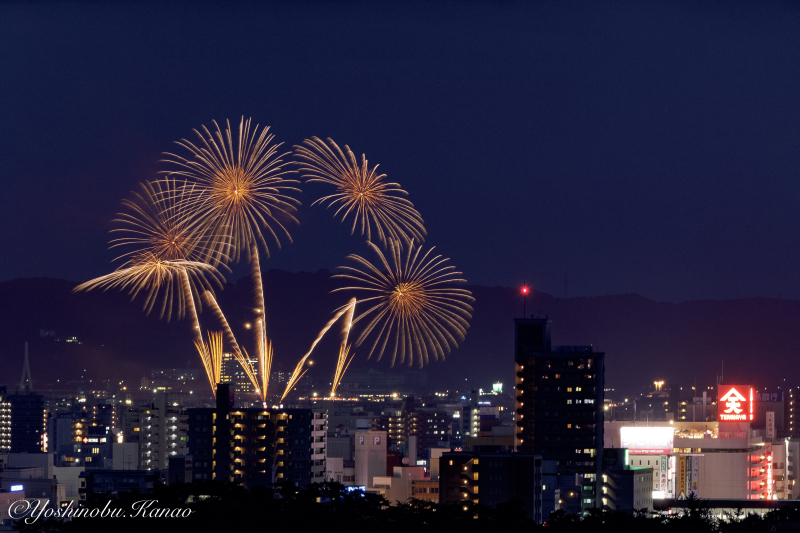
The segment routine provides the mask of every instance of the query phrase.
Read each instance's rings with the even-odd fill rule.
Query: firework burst
[[[110,248],[124,247],[128,249],[114,260],[125,261],[118,269],[110,274],[91,280],[76,287],[74,291],[115,288],[128,289],[133,299],[141,293],[145,294],[144,310],[149,314],[155,307],[160,310],[159,316],[170,320],[174,312],[180,320],[187,311],[192,316],[195,340],[201,339],[193,294],[197,292],[197,285],[210,291],[213,283],[221,288],[224,279],[216,269],[205,262],[211,252],[197,230],[184,223],[180,204],[184,188],[183,184],[174,180],[164,180],[160,182],[140,182],[140,190],[133,193],[132,198],[122,201],[125,211],[118,214],[114,222],[121,226],[110,231],[120,236],[110,241]]]
[[[360,314],[353,323],[365,323],[355,343],[359,347],[374,331],[378,331],[367,358],[377,350],[378,360],[382,357],[391,338],[391,364],[394,365],[398,355],[401,363],[407,362],[410,367],[415,359],[421,367],[432,359],[443,358],[465,338],[471,316],[473,299],[469,290],[451,287],[452,283],[466,283],[454,266],[445,264],[449,260],[433,253],[434,247],[424,253],[411,242],[405,247],[397,241],[390,241],[388,249],[391,259],[391,265],[380,249],[372,243],[367,243],[381,261],[378,267],[359,255],[348,256],[358,267],[339,267],[343,272],[333,276],[350,280],[356,284],[335,291],[359,290],[374,295],[358,300],[362,304],[372,302],[371,306]]]
[[[327,144],[315,136],[304,141],[302,146],[294,146],[294,152],[302,178],[309,182],[325,183],[336,187],[336,193],[316,200],[312,205],[320,204],[329,207],[337,207],[334,217],[340,214],[343,222],[352,214],[353,220],[351,235],[359,225],[361,234],[371,241],[374,233],[378,241],[384,244],[390,239],[408,241],[412,239],[424,241],[425,231],[422,218],[409,200],[404,197],[408,195],[398,184],[385,181],[386,175],[377,173],[378,165],[370,169],[364,154],[360,165],[349,147],[345,144],[343,152],[330,137]]]
[[[191,196],[192,188],[183,181],[172,179],[165,179],[160,181],[140,183],[140,190],[132,192],[132,198],[123,200],[122,204],[126,211],[119,213],[114,221],[121,226],[113,229],[110,233],[120,235],[109,243],[111,248],[124,247],[130,249],[115,259],[130,262],[142,251],[146,251],[166,261],[185,260],[207,262],[213,251],[208,244],[209,240],[198,227],[187,222],[189,218],[185,209],[186,199]],[[129,265],[124,263],[122,268]]]
[[[252,245],[261,245],[269,257],[269,249],[264,234],[270,235],[280,249],[279,233],[291,242],[291,236],[279,218],[297,221],[292,214],[300,202],[291,195],[299,192],[297,180],[287,178],[293,171],[285,169],[281,157],[277,152],[280,145],[272,143],[274,137],[267,126],[260,131],[258,125],[251,129],[251,120],[241,118],[236,141],[229,120],[224,132],[214,120],[214,132],[202,126],[202,132],[195,130],[199,140],[198,145],[184,139],[176,143],[188,152],[185,156],[167,153],[165,160],[172,168],[162,174],[183,176],[188,180],[180,204],[184,213],[180,218],[187,224],[200,224],[209,236],[211,247],[224,257],[239,261],[242,251],[249,253]]]

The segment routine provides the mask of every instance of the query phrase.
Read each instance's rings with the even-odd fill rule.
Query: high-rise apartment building
[[[46,426],[46,415],[44,407],[44,399],[42,395],[31,392],[19,392],[6,397],[6,401],[10,404],[10,453],[38,453],[44,451]]]
[[[551,319],[515,319],[515,363],[517,450],[526,453],[542,454],[543,459],[556,461],[557,484],[562,487],[573,486],[580,494],[581,508],[602,507],[602,496],[599,483],[602,475],[604,372],[604,353],[594,351],[593,346],[552,346],[550,334]]]
[[[138,443],[140,468],[145,469],[166,470],[169,466],[169,457],[188,454],[188,416],[185,409],[174,402],[169,401],[167,393],[156,393],[154,401],[144,406],[132,406],[125,409],[121,417],[122,424],[123,442],[130,443]]]
[[[7,389],[6,387],[0,387],[0,454],[4,454],[9,453],[11,446],[11,404],[8,398]]]
[[[194,479],[220,479],[239,483],[247,487],[277,483],[291,482],[301,486],[324,481],[327,432],[327,415],[323,410],[301,409],[270,410],[261,408],[235,408],[229,383],[217,385],[217,407],[189,409],[189,451],[194,460],[193,471]]]

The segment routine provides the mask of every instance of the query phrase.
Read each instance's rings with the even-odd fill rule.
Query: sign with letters
[[[674,431],[672,427],[620,427],[621,445],[622,448],[627,448],[630,454],[639,455],[668,455],[673,453],[673,443]]]
[[[719,385],[718,392],[718,420],[721,422],[748,422],[754,420],[754,394],[753,387],[748,385]]]
[[[766,439],[775,439],[775,411],[766,411]]]

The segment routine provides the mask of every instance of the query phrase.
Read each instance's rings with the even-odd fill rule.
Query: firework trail
[[[164,161],[172,167],[162,174],[182,176],[188,180],[179,203],[184,212],[180,218],[184,224],[200,224],[209,236],[210,246],[223,256],[239,261],[242,251],[250,253],[251,246],[261,244],[269,258],[269,248],[263,233],[268,234],[280,248],[279,232],[291,242],[291,236],[279,218],[297,222],[293,214],[300,202],[291,195],[299,192],[298,181],[285,177],[295,172],[286,169],[277,150],[280,144],[272,144],[273,138],[267,126],[260,131],[258,125],[251,129],[251,120],[242,117],[235,142],[229,120],[224,132],[214,120],[214,133],[202,125],[202,131],[194,130],[199,139],[197,145],[185,139],[176,143],[187,151],[186,157],[166,152]]]
[[[258,327],[254,328],[256,336],[256,351],[259,355],[264,350],[263,343],[266,338],[265,303],[263,292],[263,284],[260,266],[258,250],[256,246],[252,246],[250,254],[251,260],[251,273],[254,283],[254,294],[256,306],[255,311],[257,317],[256,320]]]
[[[377,328],[377,334],[367,357],[377,350],[379,361],[385,351],[390,339],[394,339],[391,358],[392,366],[399,354],[401,364],[407,360],[410,367],[416,359],[420,367],[429,362],[432,355],[434,359],[442,358],[465,337],[472,311],[469,302],[474,301],[469,290],[450,287],[454,283],[465,283],[461,272],[454,271],[454,266],[444,265],[448,260],[440,255],[432,256],[433,248],[421,255],[422,248],[415,248],[413,242],[408,245],[404,257],[402,244],[396,241],[389,241],[389,251],[392,261],[391,265],[379,248],[372,243],[367,243],[380,260],[378,267],[357,254],[348,256],[358,267],[339,267],[343,272],[332,277],[349,279],[354,285],[332,291],[365,291],[375,296],[359,299],[360,303],[372,302],[373,306],[364,311],[354,320],[354,324],[366,322],[354,345],[359,346]]]
[[[260,375],[261,391],[261,397],[263,402],[267,401],[269,382],[273,358],[273,352],[272,343],[265,336],[260,344],[259,342],[260,350],[258,357],[258,362]]]
[[[203,342],[201,335],[199,341],[195,341],[195,345],[200,355],[212,389],[212,393],[216,396],[216,386],[221,382],[221,373],[223,354],[223,337],[222,332],[208,332],[208,342]]]
[[[190,317],[192,321],[193,334],[195,345],[198,341],[202,343],[202,336],[201,331],[190,280],[187,270],[183,269],[181,276],[183,295],[186,301],[186,306],[189,310]]]
[[[352,317],[356,302],[356,298],[351,298],[348,304],[338,309],[335,314],[322,329],[312,344],[308,352],[301,358],[287,383],[285,390],[281,398],[281,402],[285,398],[308,369],[304,367],[306,361],[312,353],[315,347],[329,329],[341,316],[346,314],[346,318],[343,325],[342,334],[342,344],[346,345],[348,336],[352,325]]]
[[[240,347],[233,334],[228,322],[210,291],[205,291],[204,296],[206,303],[212,311],[219,322],[222,326],[226,342],[232,347],[233,354],[237,361],[241,366],[256,391],[260,394],[260,387],[249,359]]]
[[[352,345],[341,344],[337,362],[336,370],[332,384],[332,387],[330,396],[334,397],[344,375],[347,369],[355,356],[355,354],[350,355],[349,352]]]
[[[361,234],[371,241],[374,229],[378,241],[385,245],[391,239],[409,242],[411,238],[422,242],[426,233],[422,218],[411,202],[404,197],[408,195],[397,183],[385,182],[386,175],[377,173],[378,165],[370,169],[364,154],[360,166],[350,148],[345,144],[343,152],[334,141],[328,138],[328,144],[316,137],[302,141],[304,145],[293,147],[302,178],[308,183],[318,182],[333,185],[336,189],[335,193],[316,200],[312,205],[319,204],[337,208],[334,217],[341,213],[343,223],[352,212],[353,220],[351,235],[359,225]]]

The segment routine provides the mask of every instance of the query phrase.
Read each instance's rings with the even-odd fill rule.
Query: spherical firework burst
[[[391,338],[391,365],[399,355],[401,363],[407,361],[410,367],[416,359],[420,367],[429,362],[431,355],[435,359],[442,358],[463,339],[469,326],[472,308],[468,303],[474,301],[469,290],[452,287],[452,283],[466,283],[452,265],[446,265],[447,259],[439,255],[432,255],[433,247],[423,254],[421,248],[415,248],[413,241],[404,247],[401,243],[390,239],[388,246],[391,265],[377,245],[368,243],[381,262],[377,267],[359,255],[347,256],[360,267],[339,267],[343,272],[333,276],[354,281],[355,285],[341,288],[335,291],[361,290],[373,295],[358,300],[359,306],[372,302],[371,307],[359,314],[353,323],[366,322],[355,344],[360,345],[373,331],[377,332],[368,357],[377,349],[378,359],[382,357]]]
[[[192,190],[185,182],[172,179],[165,179],[160,181],[140,183],[140,191],[134,192],[132,199],[125,199],[122,203],[128,212],[119,213],[113,222],[120,224],[119,228],[112,229],[110,232],[121,235],[110,242],[111,248],[122,247],[134,247],[116,259],[127,259],[123,268],[131,262],[131,258],[144,250],[165,261],[187,260],[205,262],[212,257],[214,251],[209,245],[210,238],[198,225],[190,223],[190,219],[185,210],[185,199]]]
[[[206,245],[206,239],[198,229],[185,223],[179,203],[186,188],[173,180],[165,180],[161,182],[141,183],[139,192],[134,192],[132,198],[122,201],[126,211],[118,214],[118,218],[113,221],[121,225],[111,231],[121,236],[111,241],[111,248],[123,246],[134,248],[116,258],[125,262],[114,272],[77,286],[74,291],[116,288],[127,289],[134,299],[140,292],[145,294],[144,310],[149,314],[160,300],[160,317],[166,316],[169,322],[175,309],[177,317],[182,318],[188,309],[192,317],[196,336],[200,334],[194,303],[197,283],[207,289],[211,288],[210,280],[220,287],[224,280],[219,272],[204,261],[214,252]]]
[[[377,173],[378,165],[370,169],[364,154],[360,166],[350,148],[345,144],[343,152],[335,142],[328,137],[328,145],[316,137],[304,140],[303,145],[293,147],[302,178],[310,182],[324,183],[336,186],[336,193],[316,200],[312,205],[319,204],[338,207],[334,217],[342,213],[343,223],[352,212],[353,220],[351,235],[360,224],[361,235],[372,241],[373,227],[378,241],[385,245],[388,239],[401,240],[407,244],[412,238],[419,242],[424,240],[425,231],[422,218],[411,202],[404,197],[408,194],[396,183],[385,182],[386,175]]]
[[[279,232],[291,242],[291,236],[279,218],[297,221],[292,214],[300,202],[291,195],[299,192],[297,180],[287,178],[293,171],[285,169],[277,150],[280,144],[272,144],[273,137],[267,127],[259,131],[258,124],[251,130],[251,120],[242,118],[239,125],[238,138],[234,140],[229,120],[224,132],[214,120],[214,133],[203,126],[202,131],[194,130],[201,141],[197,144],[184,139],[176,143],[188,151],[187,157],[167,153],[165,161],[173,167],[161,173],[181,175],[188,180],[187,190],[181,202],[187,220],[200,221],[209,233],[213,247],[222,254],[238,261],[243,251],[249,255],[251,245],[261,244],[269,257],[269,249],[263,233],[269,234],[280,248]]]

